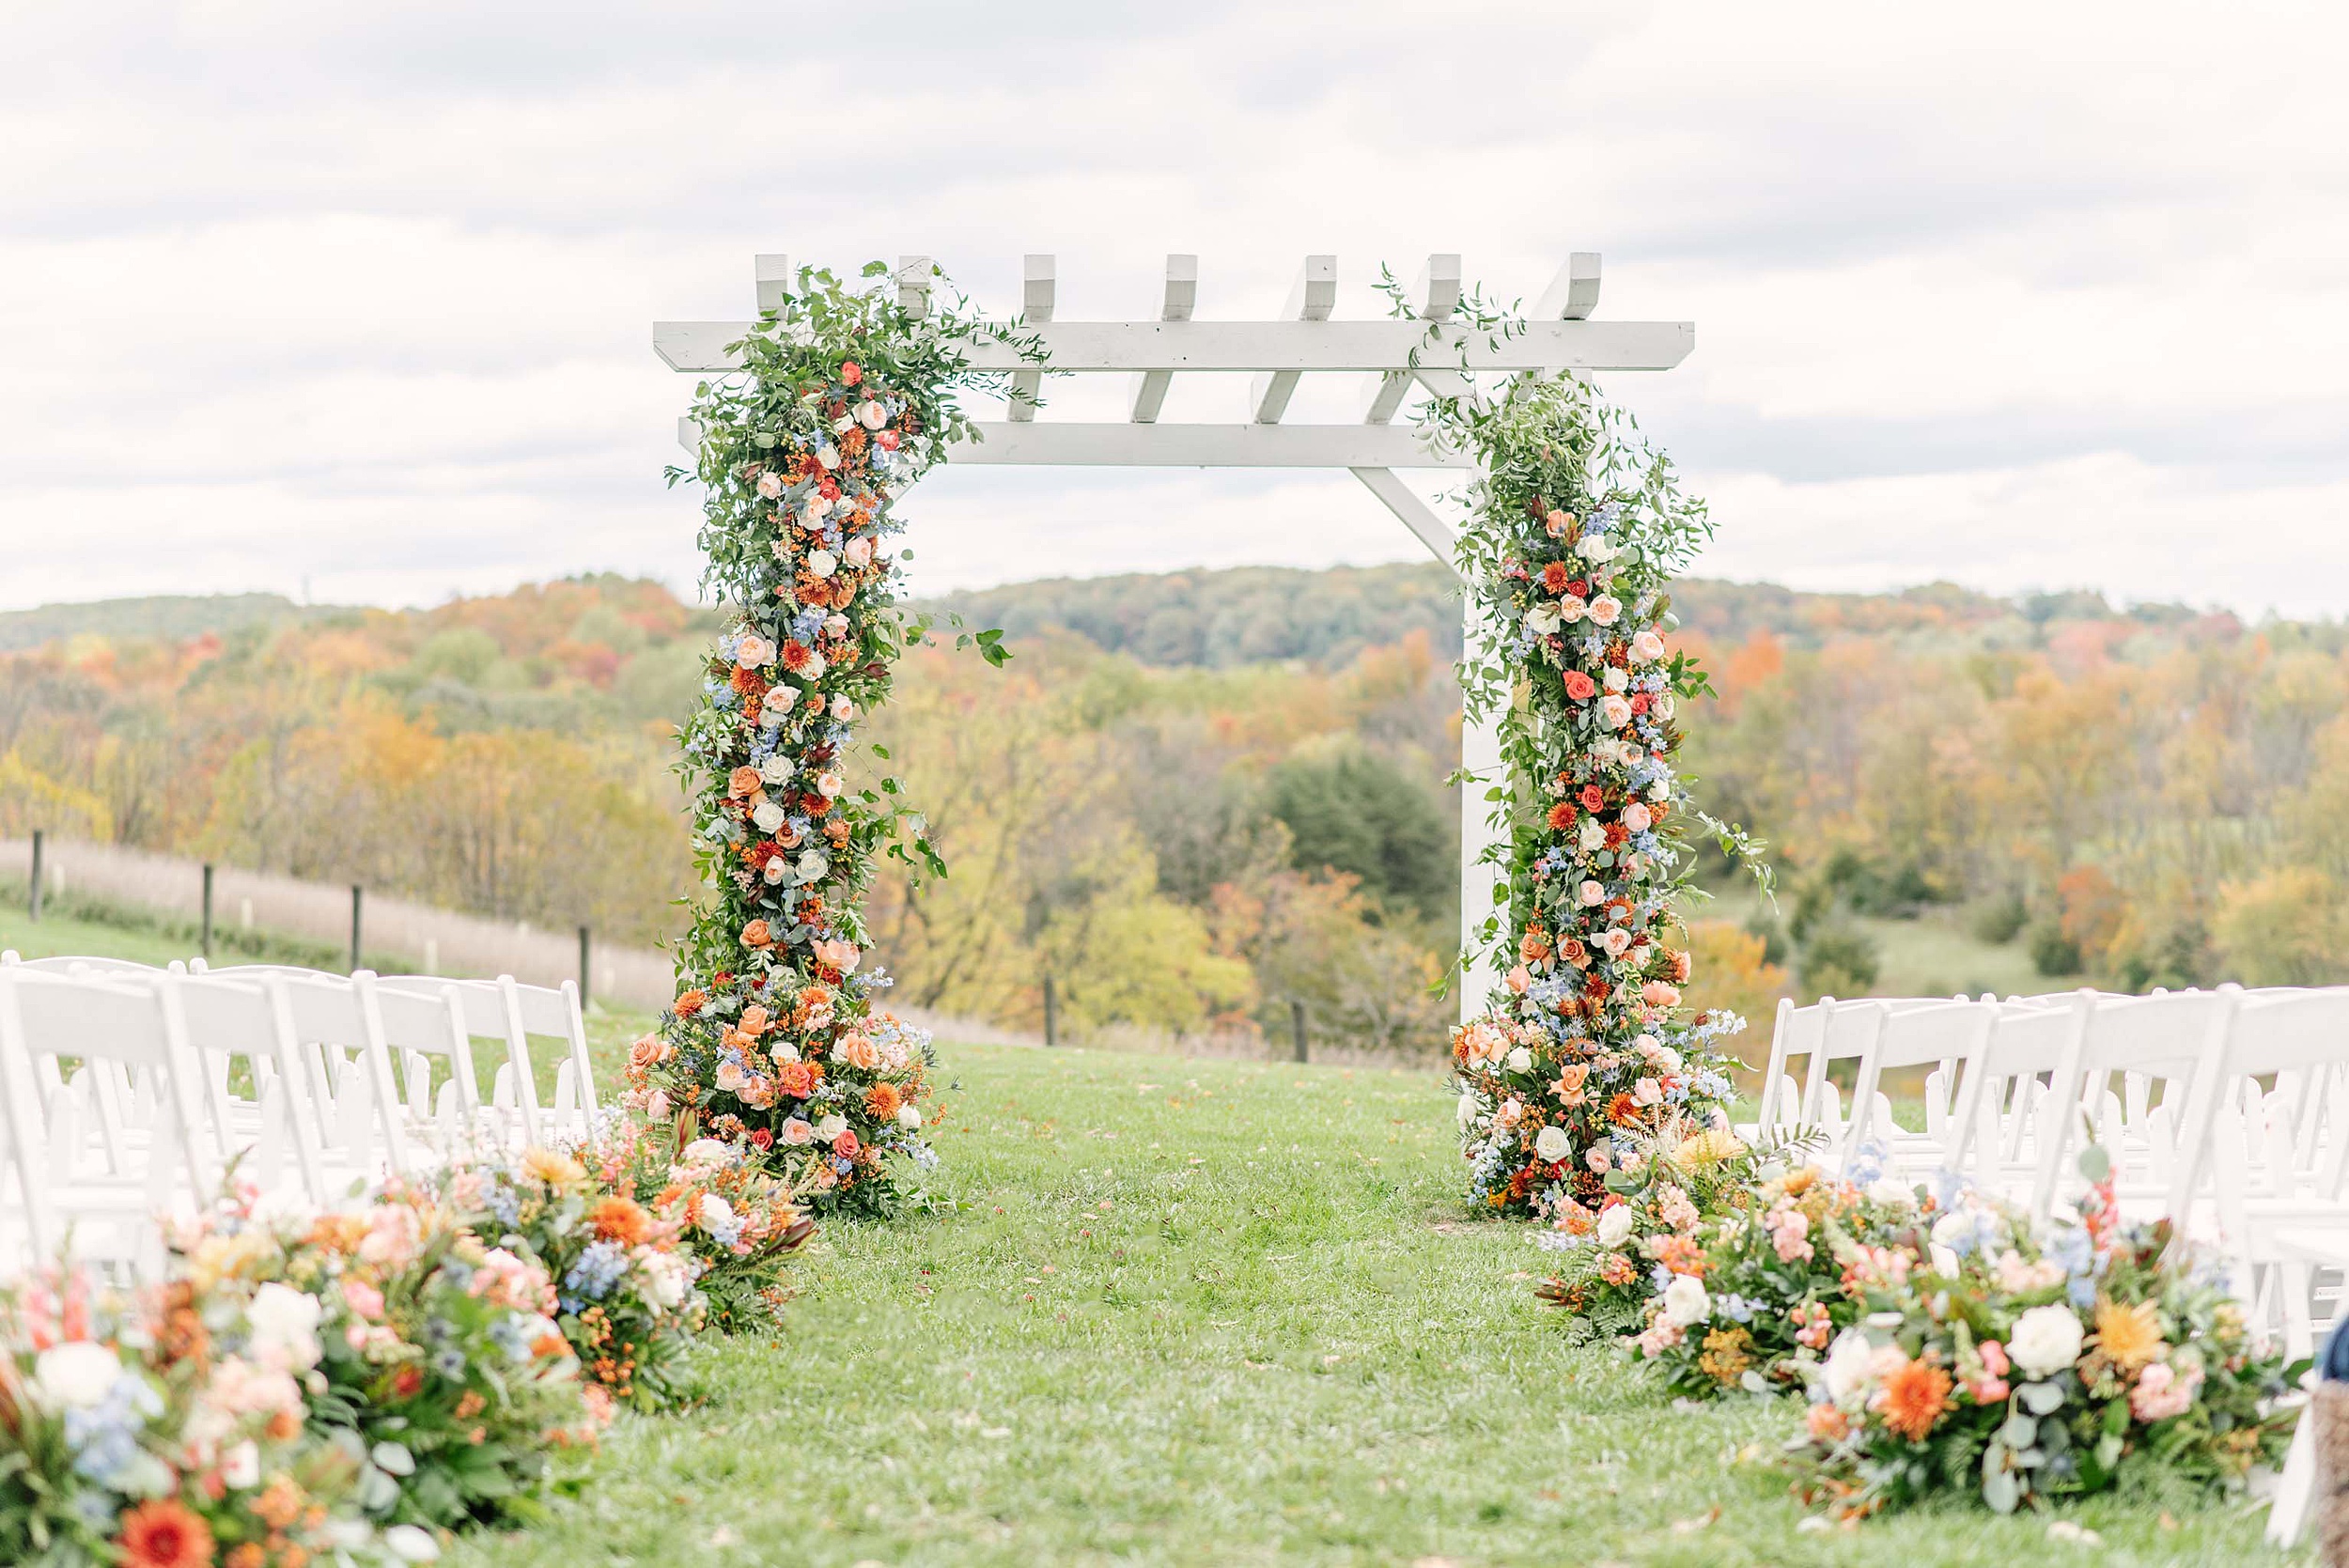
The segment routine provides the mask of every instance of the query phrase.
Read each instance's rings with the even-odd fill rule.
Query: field
[[[1529,1288],[1543,1258],[1523,1228],[1479,1220],[1460,1204],[1450,1104],[1430,1068],[1345,1068],[949,1044],[950,1108],[929,1211],[887,1226],[832,1224],[807,1261],[780,1334],[703,1342],[704,1407],[672,1419],[624,1418],[533,1530],[461,1539],[446,1560],[455,1568],[572,1568],[584,1564],[1886,1564],[1927,1568],[2056,1560],[2189,1565],[2266,1560],[2256,1512],[2184,1497],[2091,1499],[2060,1515],[2102,1536],[2098,1551],[2050,1539],[2047,1517],[2001,1520],[1950,1507],[1844,1529],[1816,1529],[1766,1462],[1796,1419],[1791,1405],[1748,1401],[1678,1409],[1608,1350],[1576,1349]],[[179,955],[165,937],[51,920],[34,930],[45,945],[146,957]],[[590,1031],[605,1083],[646,1017],[596,1010]],[[35,952],[25,930],[0,913],[0,944]]]
[[[466,1542],[454,1563],[518,1568],[596,1563],[1301,1563],[2009,1564],[2078,1551],[2047,1537],[2047,1522],[1944,1510],[1816,1534],[1765,1461],[1795,1420],[1792,1406],[1747,1401],[1680,1411],[1604,1350],[1575,1350],[1529,1290],[1542,1256],[1522,1229],[1474,1220],[1459,1205],[1449,1104],[1432,1072],[1310,1067],[1010,1048],[949,1047],[953,1114],[941,1132],[937,1211],[886,1227],[832,1226],[777,1339],[708,1343],[710,1405],[685,1418],[624,1422],[593,1462],[583,1492],[528,1534]],[[2102,1561],[2214,1564],[2260,1554],[2257,1517],[2173,1499],[2090,1502],[2063,1515],[2103,1535]],[[611,1016],[598,1032],[614,1049],[632,1021]]]

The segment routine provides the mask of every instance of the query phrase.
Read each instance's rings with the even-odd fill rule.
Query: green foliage
[[[1268,813],[1289,830],[1293,864],[1308,873],[1328,868],[1356,877],[1366,891],[1391,905],[1407,907],[1429,918],[1440,917],[1457,896],[1455,839],[1429,791],[1391,762],[1358,747],[1346,746],[1327,754],[1300,756],[1274,768],[1267,783]]]

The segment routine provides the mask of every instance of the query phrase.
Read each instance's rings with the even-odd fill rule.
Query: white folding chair
[[[403,1136],[403,1121],[388,1047],[358,985],[340,976],[264,970],[257,976],[264,987],[282,995],[296,1039],[319,1085],[329,1162],[373,1178],[382,1173],[404,1178],[414,1162]],[[233,977],[248,972],[241,968],[211,972]]]
[[[332,1202],[322,1161],[324,1111],[314,1067],[304,1058],[288,1005],[281,992],[257,981],[200,974],[165,976],[158,982],[168,1017],[174,1015],[202,1070],[202,1095],[207,1118],[216,1132],[222,1162],[235,1159],[237,1174],[268,1192],[285,1183],[288,1159],[302,1194],[312,1205],[322,1207]],[[235,1063],[245,1062],[252,1094],[241,1099],[233,1092]]]
[[[470,1040],[456,1001],[445,993],[405,988],[364,971],[352,980],[398,1067],[409,1118],[430,1136],[444,1158],[471,1146],[482,1133],[478,1087]],[[435,1092],[432,1083],[435,1061],[447,1063],[447,1076]]]
[[[2061,1066],[2049,1090],[2060,1113],[2045,1130],[2031,1190],[2030,1212],[2044,1220],[2073,1178],[2066,1166],[2092,1139],[2101,1141],[2112,1159],[2115,1197],[2124,1203],[2167,1198],[2179,1141],[2177,1124],[2197,1073],[2220,1048],[2240,996],[2238,987],[2223,986],[2212,992],[2191,991],[2117,999],[2091,994],[2082,997],[2082,1024],[2070,1061]],[[2139,1110],[2134,1118],[2108,1086],[2115,1074],[2138,1079],[2129,1090]],[[2150,1096],[2155,1082],[2165,1086],[2164,1101],[2155,1109]]]
[[[154,1278],[162,1266],[160,1219],[209,1203],[214,1186],[200,1165],[194,1139],[196,1082],[201,1071],[171,1027],[157,989],[8,966],[0,971],[0,1121],[22,1203],[23,1233],[8,1250],[29,1261],[54,1257],[70,1234],[76,1255]],[[154,1108],[148,1137],[130,1137],[120,1113],[124,1100],[144,1096]],[[90,1124],[83,1112],[91,1101],[113,1104],[116,1114]],[[104,1091],[86,1099],[76,1088],[86,1082]],[[70,1082],[63,1063],[78,1063]]]
[[[1999,1012],[1996,1003],[1953,1000],[1934,1004],[1886,1010],[1876,1022],[1875,1036],[1861,1055],[1854,1087],[1853,1112],[1843,1141],[1841,1170],[1848,1175],[1871,1142],[1883,1150],[1888,1173],[1919,1174],[1950,1164],[1949,1085],[1955,1079],[1957,1065],[1978,1058]],[[1889,1113],[1889,1099],[1880,1090],[1884,1073],[1930,1065],[1927,1128],[1921,1135],[1898,1128]]]
[[[2088,999],[2076,994],[2064,1004],[1999,1003],[1973,1057],[1965,1065],[1945,1145],[1945,1168],[1967,1176],[1987,1194],[2018,1200],[2029,1195],[2037,1172],[2039,1151],[2059,1115],[2047,1085],[2074,1057],[2084,1023]]]
[[[506,1141],[537,1145],[542,1139],[541,1112],[520,1000],[507,989],[521,990],[509,977],[490,981],[413,975],[381,976],[377,984],[382,991],[402,991],[443,998],[459,1017],[469,1039],[490,1039],[503,1043],[506,1057],[496,1069],[489,1109],[497,1122],[512,1125],[500,1130]]]

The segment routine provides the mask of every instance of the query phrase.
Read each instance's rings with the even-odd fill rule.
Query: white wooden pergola
[[[1243,321],[1196,320],[1197,256],[1169,255],[1158,319],[1119,321],[1056,320],[1056,258],[1035,254],[1023,258],[1023,332],[1040,341],[1048,358],[1039,367],[1007,344],[976,338],[965,346],[973,365],[1016,372],[1003,420],[977,425],[977,439],[958,442],[948,452],[952,462],[1048,466],[1346,469],[1446,567],[1455,569],[1455,530],[1398,477],[1395,470],[1470,468],[1469,455],[1429,448],[1413,427],[1393,422],[1415,388],[1448,396],[1469,390],[1462,373],[1581,372],[1672,369],[1693,349],[1692,322],[1596,322],[1600,256],[1576,252],[1536,301],[1526,331],[1504,338],[1470,327],[1446,327],[1463,293],[1459,255],[1431,255],[1408,293],[1414,318],[1332,320],[1338,275],[1334,255],[1307,256],[1279,318]],[[1046,374],[1127,375],[1132,382],[1128,419],[1110,423],[1040,419],[1032,398]],[[674,371],[707,374],[740,368],[727,347],[749,334],[754,322],[655,322],[654,349]],[[1250,373],[1245,418],[1221,423],[1160,421],[1170,383],[1177,373]],[[1462,942],[1493,909],[1493,877],[1478,860],[1491,838],[1485,787],[1462,788]],[[1344,373],[1368,378],[1362,415],[1350,423],[1289,424],[1284,419],[1301,377]],[[1494,724],[1464,725],[1462,768],[1478,785],[1496,782],[1501,758]],[[915,315],[926,314],[934,269],[927,256],[901,256],[895,276],[901,303]],[[773,309],[796,280],[787,256],[759,255],[754,269],[758,309]],[[1484,1010],[1495,977],[1481,966],[1467,972],[1459,992],[1463,1018]],[[678,434],[689,450],[697,449],[698,429],[685,418]],[[1478,635],[1472,611],[1465,633]]]

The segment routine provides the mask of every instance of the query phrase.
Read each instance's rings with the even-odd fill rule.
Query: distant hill
[[[169,596],[52,604],[23,611],[0,612],[0,652],[23,650],[88,634],[113,640],[184,641],[209,632],[225,633],[253,625],[319,617],[337,613],[334,607],[303,607],[278,594],[253,593],[233,595]]]

